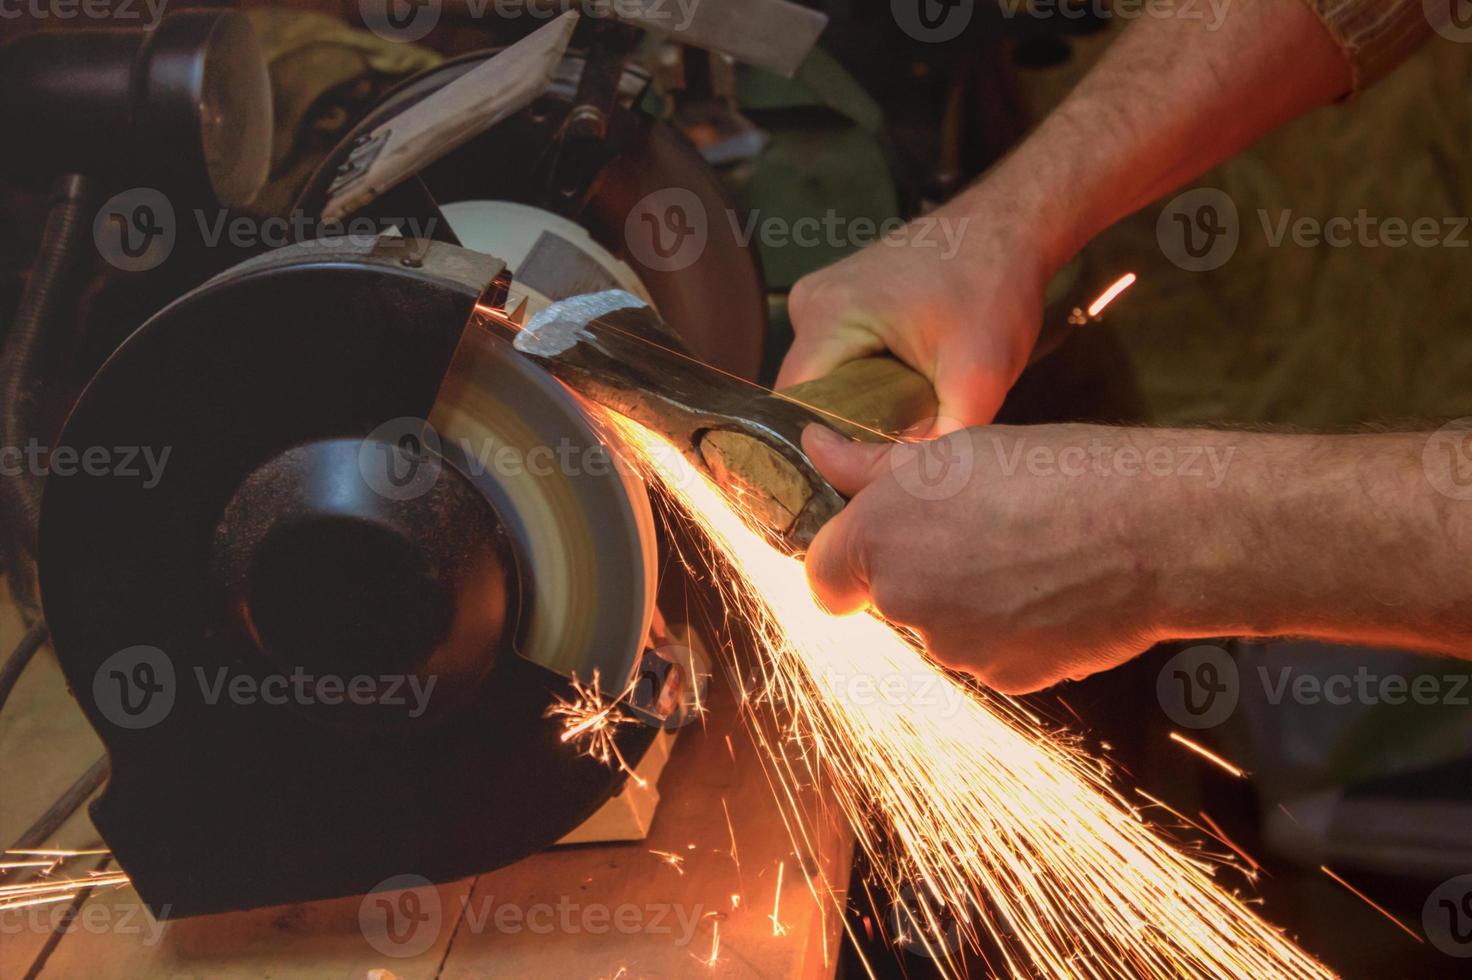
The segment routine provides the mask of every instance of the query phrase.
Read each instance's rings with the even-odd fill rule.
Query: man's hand
[[[1465,491],[1472,431],[1450,427],[1437,434],[1397,433],[1359,436],[1288,436],[1220,431],[1128,429],[1079,425],[974,428],[921,444],[877,445],[853,443],[816,424],[804,434],[804,449],[850,504],[820,531],[808,555],[808,577],[819,600],[839,614],[867,607],[917,632],[935,659],[1005,693],[1025,693],[1116,666],[1162,640],[1293,635],[1333,642],[1472,656],[1472,494]]]
[[[796,340],[778,381],[782,387],[824,375],[848,360],[887,349],[933,381],[940,399],[940,430],[989,423],[1028,360],[1040,330],[1044,291],[1051,276],[1106,227],[1204,172],[1284,123],[1351,90],[1351,63],[1317,15],[1303,0],[1259,0],[1225,7],[1220,24],[1186,14],[1143,18],[1129,27],[1066,101],[975,187],[924,220],[932,230],[939,221],[961,247],[952,255],[912,225],[909,244],[880,243],[796,284],[789,302]]]
[[[1125,431],[1076,426],[970,429],[931,442],[886,446],[851,443],[820,425],[807,431],[803,444],[816,466],[853,502],[819,533],[808,555],[808,572],[815,594],[832,612],[847,613],[869,606],[889,620],[916,630],[933,658],[1004,693],[1021,694],[1100,671],[1130,659],[1163,638],[1161,570],[1151,567],[1155,549],[1151,482],[1111,474],[1112,460],[1095,466],[1087,456],[1091,440],[1101,437],[1116,447]],[[1040,453],[1051,457],[1047,469],[1039,468]]]
[[[1044,265],[1044,251],[1026,235],[998,220],[1006,210],[995,211],[985,219],[971,218],[958,209],[943,209],[902,234],[799,281],[792,292],[789,305],[796,338],[778,380],[779,389],[824,376],[847,361],[887,350],[933,381],[939,401],[937,433],[990,422],[1028,360],[1041,326],[1044,292],[1052,270]],[[959,250],[948,252],[948,241]]]

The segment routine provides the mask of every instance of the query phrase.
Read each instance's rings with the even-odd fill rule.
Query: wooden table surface
[[[443,886],[160,923],[151,919],[130,887],[94,892],[69,925],[57,926],[68,903],[0,913],[0,978],[312,978],[386,976],[402,978],[620,978],[708,976],[720,978],[811,978],[834,976],[842,923],[833,905],[814,900],[799,867],[820,868],[836,888],[847,888],[853,844],[847,829],[831,823],[822,834],[818,853],[796,854],[760,765],[724,684],[714,683],[707,722],[683,731],[659,785],[663,799],[647,842],[569,847],[538,854],[506,868]],[[10,845],[101,753],[101,745],[71,698],[49,648],[28,667],[0,719],[0,847]],[[83,807],[46,846],[81,850],[102,846]],[[12,609],[0,608],[0,652],[9,653],[23,632]],[[714,965],[707,965],[719,930],[719,948]],[[679,868],[653,850],[680,856]],[[68,865],[83,871],[98,857]],[[417,913],[411,918],[386,919],[394,912]],[[782,929],[773,928],[774,904]]]

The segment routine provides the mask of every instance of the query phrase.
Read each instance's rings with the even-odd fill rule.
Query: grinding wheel
[[[156,915],[177,917],[365,892],[399,874],[443,882],[499,866],[548,846],[589,817],[627,778],[562,741],[563,723],[545,716],[550,704],[575,697],[569,675],[618,687],[632,675],[646,641],[653,594],[652,524],[644,491],[617,469],[587,464],[602,457],[598,435],[572,394],[491,338],[458,394],[440,389],[476,299],[502,263],[451,245],[385,239],[369,248],[342,240],[287,248],[239,267],[173,304],[138,331],[97,374],[69,419],[60,446],[146,447],[170,453],[158,480],[115,473],[50,479],[43,507],[41,579],[49,626],[68,682],[111,755],[112,779],[91,812],[98,828]],[[431,696],[419,705],[274,704],[224,693],[294,671],[435,681]],[[496,462],[497,448],[530,463],[537,447],[564,447],[579,466],[529,474]],[[634,724],[617,730],[618,749],[633,765],[653,741],[655,728]],[[405,434],[403,420],[426,419],[436,404],[442,455],[424,451],[425,427]]]

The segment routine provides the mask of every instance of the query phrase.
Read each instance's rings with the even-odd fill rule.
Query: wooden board
[[[274,978],[364,977],[379,969],[399,978],[580,978],[708,975],[719,978],[814,978],[834,976],[842,925],[832,905],[819,905],[809,893],[799,865],[819,869],[840,889],[847,886],[853,843],[847,829],[834,824],[821,837],[820,854],[794,854],[777,805],[723,683],[713,683],[707,724],[683,730],[660,782],[662,801],[647,842],[569,847],[535,855],[513,866],[416,895],[421,907],[439,908],[407,945],[383,952],[371,943],[373,907],[358,897],[156,924],[129,887],[92,894],[67,932],[53,936],[53,914],[0,913],[0,976],[22,978]],[[49,649],[27,671],[0,720],[0,829],[10,842],[94,759],[101,748],[67,692]],[[59,846],[86,848],[98,840],[83,810],[56,836]],[[0,646],[9,651],[21,634],[16,620],[0,609]],[[714,966],[706,966],[717,927],[721,942]],[[784,934],[775,936],[771,916],[775,902]],[[678,855],[680,870],[653,850]],[[777,899],[778,866],[784,885]]]

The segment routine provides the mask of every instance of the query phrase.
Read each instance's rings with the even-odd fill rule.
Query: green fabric
[[[269,60],[275,117],[270,179],[251,210],[268,215],[284,214],[321,161],[360,116],[393,85],[444,60],[429,49],[387,41],[367,31],[350,28],[340,20],[318,13],[257,9],[248,12]]]
[[[741,109],[769,134],[769,144],[737,183],[743,234],[753,234],[770,289],[785,293],[797,280],[856,251],[859,239],[899,216],[893,176],[878,134],[883,122],[880,107],[830,56],[815,50],[792,80],[750,68],[738,73],[737,95]]]

